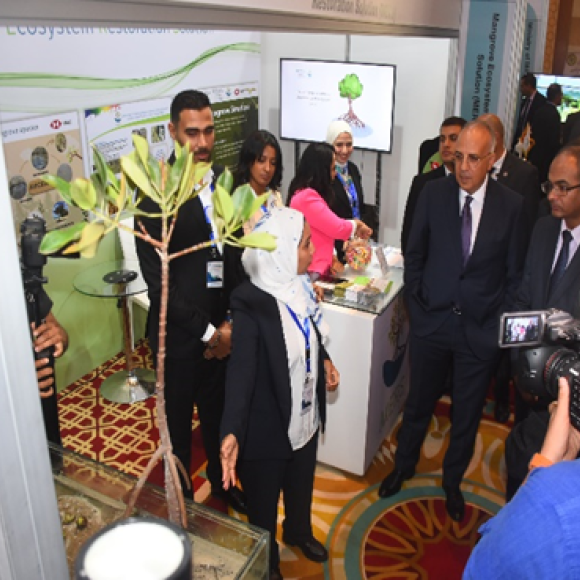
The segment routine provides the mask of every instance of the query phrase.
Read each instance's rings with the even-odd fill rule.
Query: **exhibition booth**
[[[357,113],[372,128],[375,119],[383,119],[373,134],[355,136],[354,162],[361,168],[366,202],[379,208],[378,242],[385,246],[398,246],[400,226],[409,185],[417,169],[417,148],[423,139],[436,135],[442,119],[454,110],[461,1],[447,0],[434,9],[429,0],[363,2],[284,2],[274,9],[253,1],[251,11],[240,9],[240,2],[204,3],[142,1],[137,11],[132,3],[100,1],[58,0],[24,5],[8,1],[0,9],[0,75],[0,116],[3,144],[0,154],[0,189],[4,269],[0,305],[0,366],[7,402],[0,432],[7,450],[0,472],[0,514],[5,532],[0,547],[0,569],[15,570],[11,578],[61,578],[64,570],[60,526],[43,439],[36,384],[31,361],[15,240],[18,220],[39,212],[50,226],[59,227],[85,218],[62,205],[55,192],[39,184],[42,171],[75,177],[91,173],[92,163],[89,141],[95,143],[114,167],[115,160],[130,150],[132,132],[144,133],[158,159],[172,151],[167,126],[170,97],[186,87],[208,91],[216,119],[216,157],[229,164],[235,163],[241,142],[250,129],[261,127],[283,138],[284,176],[282,191],[286,190],[306,139],[325,139],[304,130],[316,130],[307,110],[298,107],[299,91],[294,103],[284,104],[282,98],[292,94],[288,85],[281,96],[281,60],[374,64],[373,82],[386,67],[393,73],[389,84],[363,83],[372,101],[366,106],[361,98]],[[333,332],[329,349],[342,375],[341,388],[329,401],[328,428],[319,448],[319,461],[362,476],[387,432],[392,428],[405,397],[408,378],[406,344],[408,329],[400,296],[403,271],[393,268],[388,275],[393,283],[383,300],[369,308],[330,299],[323,309]],[[47,290],[55,302],[54,311],[71,336],[71,348],[59,364],[57,380],[61,389],[120,350],[123,345],[120,314],[114,302],[75,292],[74,279],[90,264],[54,258],[46,265]],[[113,236],[100,247],[95,264],[122,258],[121,245]],[[344,15],[332,7],[362,4],[369,10]],[[136,308],[133,323],[137,335],[143,334],[144,313]],[[321,63],[322,84],[314,92],[325,98],[336,89],[323,87],[327,70]],[[294,116],[285,127],[283,113],[294,108]]]

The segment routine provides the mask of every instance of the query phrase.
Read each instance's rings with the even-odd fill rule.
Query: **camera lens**
[[[579,358],[577,353],[572,350],[564,348],[559,348],[546,361],[544,373],[544,384],[549,397],[554,400],[558,398],[558,393],[559,387],[558,382],[560,377],[566,377],[572,386],[574,378],[578,376]]]

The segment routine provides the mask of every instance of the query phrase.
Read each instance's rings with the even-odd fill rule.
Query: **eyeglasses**
[[[469,169],[474,169],[478,167],[483,160],[490,156],[493,153],[491,152],[481,157],[475,154],[468,154],[466,157],[463,153],[457,152],[454,154],[455,162],[461,165],[465,161]]]
[[[542,191],[547,195],[553,192],[558,196],[562,197],[567,195],[571,191],[575,189],[580,188],[580,184],[575,185],[571,186],[566,183],[554,183],[548,180],[541,185]]]

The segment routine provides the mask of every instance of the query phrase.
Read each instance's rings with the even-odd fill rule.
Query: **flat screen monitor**
[[[546,97],[547,90],[550,84],[557,83],[561,85],[563,90],[563,96],[562,105],[558,108],[562,122],[565,122],[567,117],[570,113],[574,113],[580,111],[580,77],[567,77],[563,76],[542,74],[535,74],[537,83],[537,90]]]
[[[392,147],[396,69],[395,65],[385,65],[309,60],[281,59],[280,68],[280,135],[282,139],[312,142],[325,140],[327,128],[332,120],[343,119],[352,127],[354,148],[391,153]]]

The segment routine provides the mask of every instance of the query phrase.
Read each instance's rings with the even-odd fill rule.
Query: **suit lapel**
[[[560,282],[558,283],[550,297],[550,300],[556,302],[575,284],[580,273],[580,249],[577,249],[572,259],[569,263]],[[558,226],[556,231],[552,232],[553,238],[550,243],[546,243],[545,248],[555,248],[560,235],[561,223],[558,219]],[[551,273],[551,268],[554,258],[553,252],[550,256],[546,256],[546,261],[549,263],[548,280]]]
[[[461,221],[459,197],[459,185],[454,177],[449,177],[449,187],[447,192],[448,198],[448,202],[444,205],[446,206],[445,223],[449,225],[450,232],[455,255],[454,259],[463,267],[462,241],[461,234]]]

